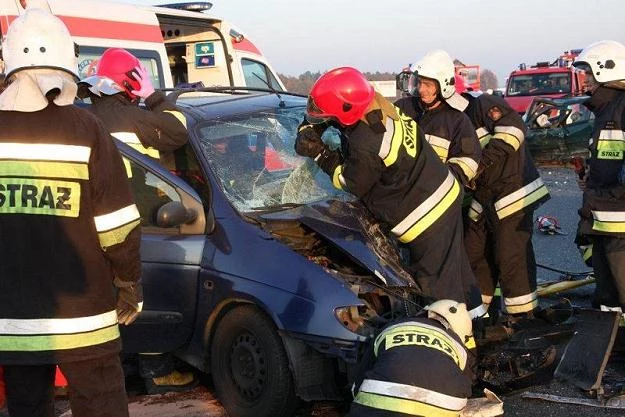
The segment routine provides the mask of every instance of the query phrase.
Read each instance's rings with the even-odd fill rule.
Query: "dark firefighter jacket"
[[[335,187],[345,189],[360,198],[373,214],[380,220],[392,226],[392,231],[402,243],[411,242],[435,224],[444,221],[445,216],[450,214],[448,209],[458,200],[462,198],[462,191],[458,182],[426,142],[423,132],[412,118],[404,115],[389,103],[390,111],[395,114],[380,116],[380,124],[371,124],[361,120],[353,126],[343,129],[341,137],[342,151],[335,166],[323,168],[332,176]],[[383,113],[378,109],[369,114]]]
[[[481,155],[481,150],[477,136],[472,124],[466,115],[450,106],[447,102],[443,101],[435,108],[424,111],[417,111],[418,97],[405,97],[398,100],[395,105],[408,115],[414,118],[425,134],[426,139],[444,163],[447,163],[450,169],[465,187],[476,176]]]
[[[465,112],[474,125],[482,150],[477,186],[469,212],[469,217],[476,220],[482,215],[484,204],[493,204],[498,218],[501,220],[522,210],[532,209],[549,198],[549,193],[541,178],[527,149],[524,141],[526,129],[521,118],[502,98],[487,94],[482,94],[476,97],[466,93],[462,95],[469,101]]]
[[[589,164],[590,170],[583,199],[582,214],[583,218],[582,229],[583,234],[602,234],[621,237],[625,237],[625,185],[619,182],[619,175],[623,167],[625,148],[625,91],[604,87],[599,87],[585,104],[596,116],[593,133],[589,142],[590,156]]]
[[[404,319],[385,328],[376,338],[373,347],[373,356],[370,352],[364,361],[373,363],[364,366],[368,369],[361,381],[357,381],[357,393],[351,407],[348,417],[372,416],[376,417],[402,415],[431,416],[459,416],[471,393],[471,379],[463,372],[467,362],[467,352],[457,335],[436,320],[419,317]]]
[[[113,283],[114,276],[124,281],[137,282],[140,277],[139,247],[140,243],[139,213],[133,201],[120,155],[107,130],[89,111],[73,106],[58,106],[51,104],[43,110],[29,113],[0,111],[0,228],[2,235],[0,242],[0,364],[40,364],[82,360],[117,352],[120,348],[116,309],[116,295]]]
[[[155,92],[144,101],[149,112],[132,103],[122,93],[109,96],[91,96],[94,105],[90,108],[104,123],[114,137],[143,153],[157,159],[161,156],[159,151],[170,152],[175,150],[185,144],[188,139],[185,117],[176,107],[162,92]]]

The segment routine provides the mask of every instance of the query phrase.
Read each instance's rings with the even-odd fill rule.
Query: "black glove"
[[[142,287],[140,283],[134,282],[123,281],[115,277],[114,284],[118,289],[117,300],[117,304],[116,308],[118,317],[118,323],[128,325],[135,321],[142,309],[143,301]]]
[[[297,136],[295,142],[295,151],[298,155],[315,158],[328,147],[322,140],[320,135],[312,125],[308,124],[304,124],[299,126]]]

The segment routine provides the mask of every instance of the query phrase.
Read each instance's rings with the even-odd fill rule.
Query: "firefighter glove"
[[[117,301],[117,307],[118,323],[128,325],[135,321],[142,309],[143,301],[142,287],[140,283],[122,281],[115,277],[114,284],[118,288]]]
[[[320,135],[312,125],[304,125],[299,127],[297,136],[295,142],[295,150],[298,155],[315,158],[321,154],[328,147],[322,140]]]
[[[135,68],[133,72],[134,78],[138,81],[140,85],[140,89],[131,91],[131,93],[137,96],[145,99],[151,95],[155,92],[150,76],[147,70],[143,65],[140,65]]]

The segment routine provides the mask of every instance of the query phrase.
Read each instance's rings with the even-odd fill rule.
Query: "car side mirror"
[[[175,201],[171,201],[160,207],[157,212],[156,222],[159,227],[167,228],[179,226],[183,224],[191,223],[197,219],[198,214],[196,210],[192,209],[187,209],[181,202]]]

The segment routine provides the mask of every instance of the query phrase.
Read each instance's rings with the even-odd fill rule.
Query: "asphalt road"
[[[541,174],[553,197],[536,211],[536,217],[543,215],[555,216],[559,222],[564,235],[546,235],[536,231],[533,239],[537,263],[548,268],[572,272],[588,271],[581,258],[573,241],[578,221],[577,209],[581,203],[581,193],[577,186],[574,174],[570,168],[556,167],[541,168]],[[505,416],[514,417],[568,417],[572,416],[621,417],[625,415],[625,409],[611,409],[524,398],[524,395],[535,393],[549,394],[583,401],[593,399],[577,388],[552,380],[546,384],[532,387],[503,395]],[[206,378],[203,385],[188,393],[174,393],[156,396],[130,395],[130,409],[132,417],[193,417],[198,416],[209,417],[226,416],[225,412],[211,393],[210,379]],[[336,403],[315,403],[302,405],[294,417],[339,417],[344,414]],[[588,286],[550,298],[549,303],[559,297],[567,297],[578,305],[589,305],[593,287]],[[619,374],[625,366],[619,358],[612,358],[606,373],[625,381]],[[556,279],[563,274],[539,267],[538,272],[539,281]],[[67,401],[61,398],[57,402],[57,416],[69,417]],[[0,411],[0,417],[9,417],[5,411]]]

